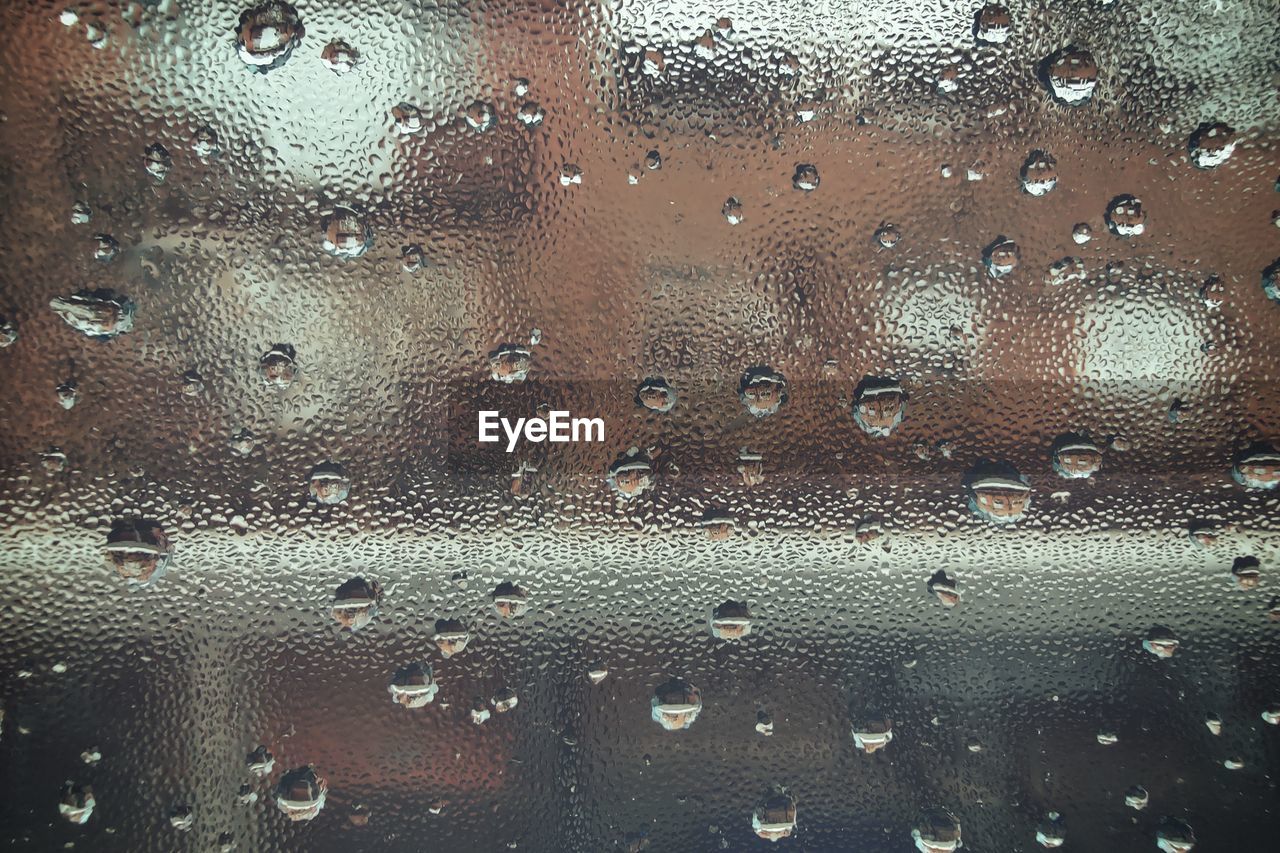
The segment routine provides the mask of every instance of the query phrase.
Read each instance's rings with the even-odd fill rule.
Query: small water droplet
[[[816,166],[809,164],[800,164],[796,166],[792,181],[794,187],[799,190],[809,192],[817,189],[820,184],[820,178]]]
[[[150,145],[144,150],[144,166],[147,173],[151,175],[157,183],[164,182],[172,168],[172,160],[171,156],[165,147],[158,142]]]
[[[985,4],[975,15],[973,30],[975,38],[978,42],[993,45],[1004,44],[1009,38],[1012,28],[1012,16],[1007,8],[998,4]]]
[[[743,207],[739,200],[735,197],[730,197],[725,202],[722,208],[722,214],[726,220],[731,225],[737,225],[744,221]]]
[[[321,60],[328,68],[336,74],[342,75],[352,71],[360,62],[360,53],[348,43],[341,39],[334,39],[327,44],[322,51]]]
[[[295,349],[290,344],[276,344],[261,356],[259,363],[259,372],[263,382],[269,387],[279,390],[287,389],[295,380],[298,369]]]

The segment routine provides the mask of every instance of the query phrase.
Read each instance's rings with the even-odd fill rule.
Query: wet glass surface
[[[0,668],[0,845],[30,851],[784,850],[835,851],[1270,849],[1280,834],[1275,778],[1280,769],[1280,392],[1280,105],[1280,16],[1269,0],[785,3],[88,2],[65,0],[0,6],[0,572],[5,580]],[[478,443],[479,411],[529,418],[558,410],[603,421],[603,441]]]

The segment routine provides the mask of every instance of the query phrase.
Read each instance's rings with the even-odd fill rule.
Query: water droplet
[[[874,237],[877,243],[884,249],[893,249],[901,239],[901,235],[900,231],[896,225],[885,223],[880,226],[875,232]]]
[[[716,40],[715,35],[711,29],[707,29],[695,41],[693,46],[695,55],[704,60],[711,60],[715,57],[717,50]]]
[[[1055,188],[1058,181],[1057,162],[1050,154],[1041,150],[1031,151],[1020,172],[1020,178],[1024,192],[1032,196],[1038,197],[1046,195]]]
[[[892,721],[886,716],[877,712],[869,712],[861,715],[855,719],[852,725],[852,733],[856,748],[866,754],[872,754],[887,746],[893,740]]]
[[[146,587],[163,577],[168,568],[172,551],[169,539],[161,527],[153,521],[125,519],[114,522],[108,535],[105,550],[108,565],[132,587]]]
[[[1214,712],[1208,712],[1204,719],[1204,723],[1207,729],[1215,736],[1220,736],[1223,729],[1223,722],[1220,716]]]
[[[677,731],[689,728],[696,720],[702,709],[702,699],[700,690],[682,679],[674,678],[656,688],[651,703],[651,718],[668,731]]]
[[[1080,245],[1088,243],[1092,238],[1092,227],[1087,223],[1082,222],[1077,224],[1073,227],[1072,234],[1072,238],[1074,242]]]
[[[763,455],[746,448],[742,448],[739,453],[737,471],[741,476],[743,484],[748,487],[753,487],[761,485],[765,479],[763,467]]]
[[[773,842],[790,837],[795,830],[797,819],[797,809],[795,800],[779,789],[765,797],[754,809],[752,819],[752,827],[758,837]]]
[[[911,834],[917,848],[922,853],[951,853],[962,846],[961,826],[957,818],[946,809],[937,808],[924,811],[917,820]]]
[[[164,181],[172,168],[172,160],[171,156],[165,147],[158,142],[150,145],[144,150],[144,167],[157,183]]]
[[[47,450],[40,453],[39,456],[42,466],[47,473],[52,474],[59,473],[65,469],[67,458],[65,453],[59,447],[51,446]]]
[[[868,545],[882,540],[885,535],[883,522],[879,518],[872,516],[861,519],[855,527],[855,538],[859,545]]]
[[[506,343],[501,345],[495,350],[489,353],[488,360],[491,378],[496,381],[508,384],[522,382],[526,379],[531,367],[531,352],[527,347],[515,344]]]
[[[88,224],[92,218],[92,211],[90,206],[87,202],[81,201],[76,201],[72,206],[70,216],[70,220],[72,224]]]
[[[322,51],[321,60],[328,68],[336,74],[345,74],[353,70],[361,61],[359,52],[347,42],[341,39],[334,39],[327,44]]]
[[[369,807],[362,803],[356,803],[351,806],[347,816],[349,822],[352,826],[359,827],[367,826],[371,817],[371,811]]]
[[[259,373],[265,385],[278,390],[288,389],[295,379],[298,368],[296,362],[296,352],[290,344],[276,344],[260,358],[259,367]]]
[[[496,691],[490,702],[496,713],[505,713],[515,708],[518,703],[518,697],[515,691],[509,687],[503,687]]]
[[[1077,433],[1067,433],[1055,440],[1052,450],[1052,467],[1061,477],[1072,479],[1089,478],[1099,470],[1102,460],[1102,452],[1088,437]]]
[[[1018,245],[1012,240],[1001,234],[990,244],[984,248],[982,258],[990,276],[994,278],[1000,278],[1012,272],[1017,268],[1020,258],[1020,251]]]
[[[424,129],[424,120],[421,110],[417,107],[406,102],[402,102],[391,108],[391,114],[396,132],[403,136],[420,134]]]
[[[513,82],[513,86],[512,90],[515,96],[521,98],[525,97],[530,90],[530,81],[525,78],[516,78]]]
[[[1108,730],[1098,731],[1096,738],[1100,745],[1108,746],[1116,744],[1120,738],[1112,731]]]
[[[962,595],[955,580],[948,576],[945,570],[939,569],[932,575],[927,583],[927,589],[943,606],[949,609],[954,607],[960,603]]]
[[[1141,235],[1145,231],[1146,214],[1140,199],[1132,195],[1125,194],[1115,197],[1108,205],[1105,216],[1106,223],[1110,231],[1117,236],[1130,237]]]
[[[240,456],[247,456],[251,454],[255,448],[257,443],[256,436],[247,429],[241,428],[230,437],[229,441],[229,445],[233,452]]]
[[[1267,707],[1261,713],[1261,718],[1267,725],[1280,725],[1280,704],[1275,704]]]
[[[493,109],[489,104],[477,99],[469,105],[464,112],[464,119],[469,127],[478,132],[486,132],[494,127],[496,119]]]
[[[192,139],[192,151],[200,158],[205,160],[217,156],[220,152],[220,146],[218,134],[210,125],[204,125],[196,130]]]
[[[1071,106],[1081,106],[1089,101],[1097,84],[1099,70],[1092,54],[1088,51],[1071,45],[1053,53],[1042,62],[1040,68],[1041,79],[1059,102]]]
[[[977,515],[995,523],[1005,524],[1015,522],[1023,517],[1030,507],[1030,487],[1026,479],[1010,464],[983,461],[974,466],[968,473],[965,480],[965,488],[970,509]]]
[[[645,154],[645,167],[652,171],[661,169],[662,163],[662,159],[659,151],[655,150],[651,150]]]
[[[723,640],[736,640],[745,638],[751,634],[752,618],[750,610],[746,604],[732,600],[726,600],[714,609],[710,622],[711,635],[716,639]]]
[[[801,70],[801,63],[798,57],[789,52],[783,52],[774,58],[773,65],[780,77],[789,78],[797,76]]]
[[[526,613],[529,608],[528,593],[524,588],[510,581],[506,581],[499,584],[494,590],[491,596],[493,606],[498,615],[505,619],[510,619],[519,617]]]
[[[236,31],[237,51],[242,61],[256,72],[266,73],[283,65],[303,36],[305,31],[301,20],[293,6],[279,0],[269,1],[242,12]]]
[[[667,413],[674,407],[677,401],[677,395],[674,389],[661,377],[648,377],[640,384],[635,395],[635,402],[643,408],[660,413]]]
[[[1278,258],[1262,272],[1262,284],[1263,290],[1266,296],[1273,301],[1280,303],[1280,258]]]
[[[109,289],[82,290],[65,297],[56,297],[50,301],[50,308],[73,328],[97,340],[108,340],[133,329],[135,306],[132,300]]]
[[[373,245],[373,231],[362,215],[352,208],[345,206],[338,206],[322,220],[322,248],[328,253],[339,258],[359,258]]]
[[[662,52],[654,48],[647,48],[644,52],[643,57],[642,70],[645,75],[650,76],[657,76],[662,73],[666,66],[666,59]]]
[[[736,527],[736,520],[730,513],[718,508],[713,508],[705,511],[699,523],[706,533],[708,540],[716,542],[727,541],[732,537]]]
[[[96,234],[93,239],[95,244],[94,253],[94,259],[100,262],[108,263],[114,260],[119,254],[119,244],[111,235],[105,234]]]
[[[959,79],[961,75],[961,69],[956,64],[947,64],[939,70],[935,84],[936,90],[941,94],[948,94],[956,92],[959,88]]]
[[[1050,812],[1046,818],[1038,825],[1036,833],[1036,840],[1042,846],[1049,849],[1060,847],[1065,843],[1065,826],[1061,816],[1054,812]]]
[[[315,466],[310,473],[308,484],[311,498],[321,505],[335,505],[343,502],[348,497],[352,482],[341,464],[330,462],[325,462]]]
[[[722,214],[726,220],[731,225],[737,225],[744,221],[743,207],[739,200],[735,197],[730,197],[725,202],[722,208]]]
[[[464,623],[457,619],[438,619],[435,623],[433,639],[443,657],[448,658],[460,653],[466,648],[470,640],[470,632]]]
[[[275,760],[273,755],[266,745],[259,745],[246,756],[245,764],[250,773],[260,778],[264,778],[274,770]]]
[[[634,447],[618,456],[608,469],[606,480],[612,491],[624,499],[629,500],[639,496],[654,485],[654,474],[651,460],[648,454]]]
[[[1192,827],[1184,821],[1170,817],[1166,817],[1159,826],[1156,833],[1157,846],[1164,853],[1189,853],[1193,850],[1196,840]]]
[[[1157,624],[1150,629],[1142,643],[1143,649],[1155,657],[1162,659],[1172,658],[1180,645],[1179,641],[1171,629]]]
[[[170,813],[169,818],[170,825],[176,830],[184,832],[190,830],[194,825],[194,814],[192,808],[187,805],[178,805],[173,808]]]
[[[181,388],[182,392],[185,396],[192,397],[198,396],[203,392],[205,385],[202,377],[198,371],[193,368],[184,372],[181,378],[182,385]]]
[[[1260,562],[1258,558],[1253,556],[1242,556],[1234,559],[1231,572],[1237,586],[1243,590],[1250,590],[1258,588],[1261,581]]]
[[[76,404],[78,400],[78,385],[74,379],[69,379],[56,386],[55,391],[56,398],[60,406],[66,410],[72,409]]]
[[[762,708],[757,710],[755,730],[764,737],[771,737],[774,732],[774,720],[767,710]]]
[[[974,36],[978,42],[995,45],[1005,43],[1008,39],[1012,29],[1012,18],[1008,8],[998,4],[986,4],[975,15],[975,22],[973,28]]]
[[[1050,286],[1059,287],[1075,282],[1083,281],[1088,277],[1084,262],[1080,257],[1066,256],[1051,264],[1046,274],[1046,281]]]
[[[1188,144],[1191,161],[1197,169],[1211,169],[1220,166],[1229,159],[1236,146],[1236,134],[1232,128],[1222,123],[1203,123],[1192,133]]]
[[[278,809],[294,822],[308,821],[316,817],[324,806],[327,790],[327,781],[315,773],[315,768],[309,765],[286,772],[276,787],[276,801]]]
[[[82,761],[87,765],[94,766],[98,764],[102,758],[102,754],[97,747],[93,747],[82,752],[80,756]]]
[[[473,700],[473,702],[469,712],[469,716],[472,722],[477,725],[481,725],[490,719],[491,713],[483,699],[478,697]]]
[[[59,813],[66,820],[74,824],[82,825],[88,822],[96,805],[96,801],[91,786],[87,785],[80,785],[68,780],[63,786],[59,802]]]
[[[1235,481],[1249,488],[1269,490],[1274,489],[1280,482],[1280,454],[1270,444],[1255,443],[1236,455],[1232,473]]]
[[[745,371],[739,383],[738,397],[751,415],[760,418],[776,413],[788,400],[788,387],[784,376],[767,366],[755,366]]]
[[[370,624],[376,616],[382,596],[382,585],[376,581],[367,581],[362,577],[357,576],[342,584],[335,592],[331,608],[332,618],[343,628],[356,631]]]
[[[545,117],[545,113],[543,109],[538,103],[531,101],[527,101],[522,105],[517,113],[517,118],[525,127],[532,128],[536,127],[542,124]]]
[[[583,180],[582,170],[578,165],[571,163],[566,163],[561,169],[559,180],[561,186],[567,187],[573,185],[581,185]]]
[[[900,383],[895,378],[864,376],[854,391],[852,413],[855,421],[864,432],[871,436],[886,437],[903,421],[908,397]]]
[[[424,251],[420,245],[415,244],[403,245],[401,251],[401,265],[403,270],[408,273],[415,273],[419,271],[423,268],[425,261]]]
[[[820,183],[820,179],[817,168],[813,165],[809,164],[800,164],[796,166],[792,181],[795,188],[802,191],[809,192],[817,189]]]
[[[423,707],[432,702],[438,691],[438,684],[434,681],[432,668],[427,664],[415,662],[397,670],[387,688],[394,702],[406,708],[414,709]]]
[[[1125,805],[1133,809],[1140,811],[1146,808],[1149,802],[1149,796],[1147,791],[1142,785],[1134,785],[1127,790],[1125,796]]]

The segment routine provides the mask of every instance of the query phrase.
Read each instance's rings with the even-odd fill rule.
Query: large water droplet
[[[276,787],[276,805],[292,822],[308,821],[316,817],[324,806],[327,790],[327,781],[318,775],[313,767],[309,765],[286,772]]]
[[[72,328],[98,340],[108,340],[133,329],[135,306],[132,300],[109,289],[82,290],[64,297],[56,297],[50,301],[50,307]]]
[[[332,617],[342,627],[355,632],[371,623],[377,614],[382,595],[382,587],[378,581],[367,581],[362,577],[357,576],[344,583],[336,590],[331,608]]]
[[[651,703],[651,718],[669,732],[686,729],[694,723],[702,708],[702,699],[700,690],[682,679],[675,677],[656,688]]]
[[[257,72],[265,73],[284,64],[305,33],[303,24],[295,8],[290,4],[276,0],[270,1],[242,12],[236,31],[237,52],[243,62]]]

